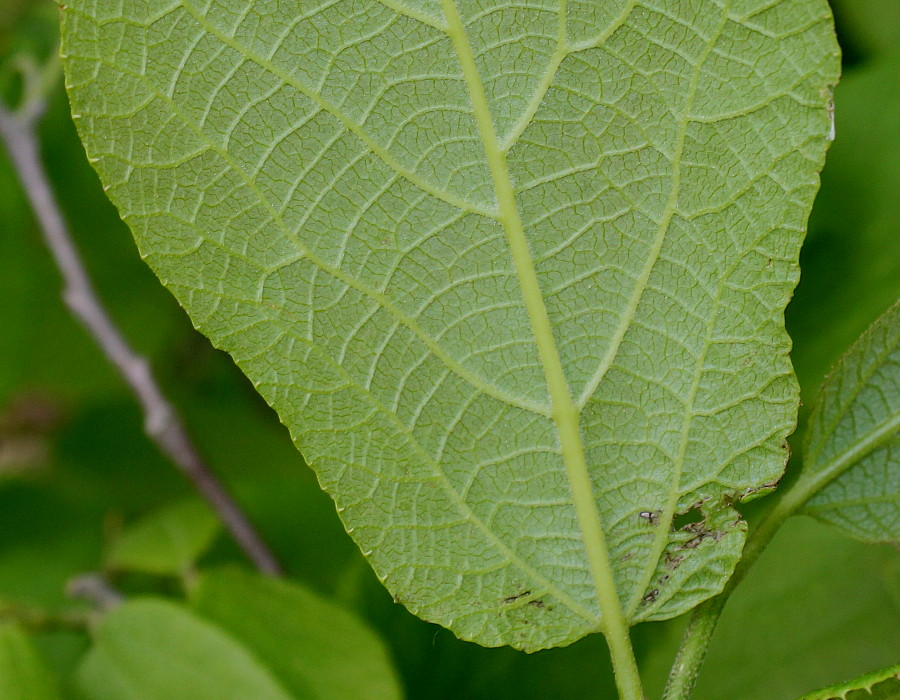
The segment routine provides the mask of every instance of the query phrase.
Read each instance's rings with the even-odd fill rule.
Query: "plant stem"
[[[35,633],[44,632],[67,631],[82,632],[89,627],[91,614],[78,610],[51,613],[35,608],[19,605],[6,605],[0,602],[0,622],[15,622],[29,632]]]
[[[204,462],[177,413],[155,380],[148,361],[133,350],[115,325],[96,293],[62,215],[41,161],[36,126],[44,111],[47,93],[55,84],[59,73],[58,60],[54,57],[43,70],[22,70],[26,83],[23,104],[14,113],[0,103],[0,139],[5,144],[14,167],[40,226],[45,241],[64,280],[63,299],[74,315],[86,328],[106,356],[118,370],[136,397],[144,413],[146,434],[176,465],[214,509],[238,545],[262,573],[280,575],[281,567],[252,525],[221,483]]]
[[[881,424],[833,458],[821,468],[806,472],[775,502],[748,539],[741,558],[732,576],[720,594],[697,607],[692,614],[664,693],[663,700],[686,700],[690,697],[711,638],[728,598],[743,579],[786,520],[795,513],[814,495],[856,463],[891,439],[900,429],[900,415]]]
[[[105,575],[101,573],[86,573],[73,578],[67,583],[66,590],[69,597],[83,600],[90,603],[96,609],[102,611],[112,610],[124,601],[124,596],[110,584]]]
[[[643,692],[641,680],[628,630],[628,628],[620,625],[610,625],[604,628],[604,632],[610,651],[613,666],[616,685],[619,692],[620,700],[644,700],[645,696]]]

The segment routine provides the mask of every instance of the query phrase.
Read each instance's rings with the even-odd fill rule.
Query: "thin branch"
[[[166,398],[155,380],[148,361],[133,350],[112,321],[95,291],[63,218],[41,161],[36,129],[45,107],[45,90],[25,90],[29,97],[15,113],[0,105],[0,134],[40,226],[45,241],[64,279],[63,299],[74,315],[87,329],[107,357],[116,367],[136,397],[144,413],[146,433],[187,477],[215,510],[238,545],[262,573],[281,575],[281,567],[247,518],[203,460],[173,406]]]
[[[35,633],[42,632],[69,631],[82,632],[89,626],[91,618],[90,612],[75,609],[52,613],[21,604],[9,604],[0,600],[0,622],[10,622],[17,623],[27,631]]]
[[[89,603],[96,609],[104,612],[115,608],[124,601],[124,596],[112,586],[103,574],[97,573],[86,573],[78,576],[70,580],[66,587],[66,593],[71,598],[85,601]]]

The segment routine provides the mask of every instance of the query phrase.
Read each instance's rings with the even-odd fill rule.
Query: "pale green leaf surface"
[[[96,634],[95,645],[88,654],[78,672],[79,687],[88,700],[249,700],[293,700],[263,665],[242,646],[223,631],[175,604],[159,600],[146,599],[127,602],[105,616]]]
[[[900,696],[900,664],[879,670],[845,683],[838,684],[804,696],[799,700],[898,700]]]
[[[106,557],[106,566],[112,569],[136,571],[162,575],[170,574],[177,575],[190,568],[209,547],[220,530],[220,522],[208,505],[197,501],[187,501],[169,506],[162,510],[149,515],[124,530],[114,542]]]
[[[897,303],[874,323],[849,350],[824,385],[811,419],[804,454],[804,478],[828,478],[824,487],[806,503],[805,511],[865,541],[878,542],[900,542],[900,303]]]
[[[192,607],[201,615],[227,631],[263,660],[287,689],[297,698],[344,698],[358,700],[390,700],[403,697],[385,646],[376,634],[352,613],[296,584],[235,570],[205,573],[191,596]]]
[[[0,624],[0,697],[4,700],[56,700],[59,696],[56,681],[53,675],[45,665],[31,641],[22,629],[16,625],[8,624]]]
[[[720,590],[741,551],[744,528],[726,502],[780,478],[798,401],[781,316],[797,277],[797,256],[830,129],[827,105],[840,68],[826,0],[586,1],[330,0],[326,2],[75,0],[64,9],[64,53],[73,114],[109,194],[134,232],[144,256],[213,342],[229,351],[284,420],[382,581],[412,611],[483,644],[537,648],[566,643],[599,628],[601,599],[615,583],[627,623],[675,616]],[[701,502],[707,525],[672,532],[673,517]]]

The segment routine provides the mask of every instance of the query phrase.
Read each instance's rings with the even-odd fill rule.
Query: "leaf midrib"
[[[608,547],[592,485],[580,429],[580,412],[576,406],[564,372],[559,352],[516,200],[505,152],[497,137],[492,114],[469,40],[454,0],[441,0],[448,28],[472,102],[473,114],[480,134],[498,205],[500,222],[505,232],[551,398],[552,414],[559,435],[561,452],[603,623],[609,633],[616,635],[628,629],[612,570]],[[561,0],[560,12],[561,32],[565,31],[565,0]]]
[[[593,622],[593,617],[587,609],[552,581],[543,575],[504,543],[471,508],[453,486],[443,471],[439,462],[433,459],[409,427],[399,420],[396,413],[386,405],[366,387],[356,382],[344,367],[312,341],[296,333],[295,329],[278,318],[271,318],[270,322],[284,334],[301,343],[319,355],[321,361],[346,380],[349,386],[360,393],[369,404],[395,426],[399,434],[408,440],[411,450],[432,470],[451,500],[464,518],[478,529],[492,545],[496,546],[509,563],[517,567],[543,588],[533,591],[531,596],[522,596],[523,606],[536,597],[549,594],[555,597],[573,612],[588,622]],[[254,303],[249,300],[236,298],[216,291],[217,296],[245,303]],[[337,512],[342,513],[346,508],[339,506]],[[296,436],[294,429],[289,427],[292,436]],[[387,576],[379,576],[383,583]],[[362,553],[368,557],[372,551]],[[348,532],[352,535],[353,527]]]
[[[291,85],[337,119],[375,154],[402,176],[424,191],[458,208],[498,220],[505,230],[550,394],[553,418],[560,438],[560,447],[585,548],[586,555],[604,620],[608,626],[628,629],[612,571],[611,562],[585,455],[579,420],[580,413],[567,382],[517,204],[504,150],[496,135],[491,112],[464,27],[453,0],[442,0],[447,26],[446,30],[456,49],[469,92],[497,199],[497,210],[477,206],[438,189],[401,166],[357,124],[322,97],[264,58],[253,54],[233,38],[218,30],[188,0],[182,0],[181,5],[203,29],[247,58],[257,63],[287,84]],[[560,39],[565,33],[565,0],[560,1]],[[615,23],[622,23],[630,13],[631,2]],[[381,294],[375,301],[393,306]],[[356,287],[355,281],[340,275],[341,280]],[[304,251],[305,256],[312,258],[311,251]]]

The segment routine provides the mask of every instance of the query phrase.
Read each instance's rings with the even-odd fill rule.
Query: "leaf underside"
[[[835,474],[834,478],[805,505],[806,512],[864,541],[900,543],[900,301],[873,323],[850,349],[823,386],[815,411],[812,415],[804,455],[804,475]]]
[[[71,103],[89,155],[151,266],[214,343],[230,352],[286,424],[378,575],[407,608],[468,640],[532,650],[571,642],[599,627],[598,579],[612,574],[627,623],[677,615],[720,590],[741,551],[745,530],[728,503],[780,478],[798,401],[782,314],[798,276],[797,257],[831,128],[827,108],[840,65],[826,0],[533,0],[443,0],[203,1],[73,0],[63,11],[64,49]],[[674,528],[674,517],[697,507],[700,521]]]

